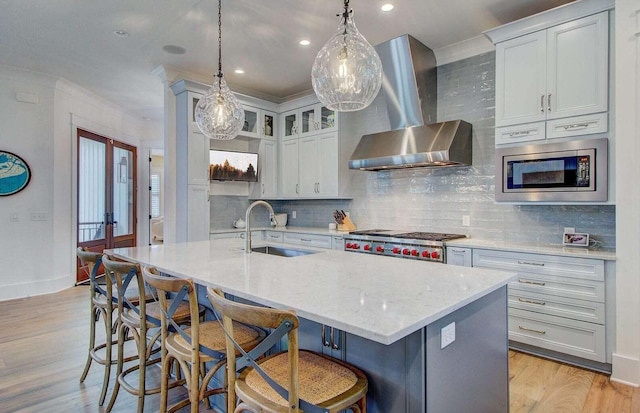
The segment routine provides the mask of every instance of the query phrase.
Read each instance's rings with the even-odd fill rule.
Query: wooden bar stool
[[[191,413],[197,413],[200,401],[207,400],[210,395],[226,393],[227,387],[210,389],[208,385],[215,373],[224,366],[226,357],[225,336],[220,323],[216,321],[199,322],[197,311],[198,306],[196,290],[193,280],[176,278],[159,275],[156,269],[144,267],[143,274],[145,281],[157,290],[162,308],[161,318],[162,344],[162,385],[160,408],[160,413],[174,412],[188,405]],[[173,360],[177,360],[184,373],[190,397],[168,408],[167,403],[169,384],[169,369]],[[245,349],[252,349],[264,338],[265,332],[259,329],[234,323],[237,343]],[[171,303],[165,297],[165,293],[175,293],[175,300],[187,296],[190,308],[191,328],[182,329],[174,314]],[[215,363],[205,374],[205,363]],[[172,326],[175,332],[169,332]]]
[[[90,369],[92,361],[105,366],[103,384],[98,404],[102,405],[105,399],[110,375],[110,366],[116,362],[112,358],[112,345],[117,343],[113,339],[113,325],[112,316],[114,307],[112,301],[106,297],[111,294],[107,292],[106,279],[100,271],[102,259],[102,252],[92,252],[86,249],[79,247],[77,250],[77,255],[89,276],[90,288],[90,323],[89,350],[85,367],[80,379],[81,384],[85,380]],[[96,346],[96,324],[99,320],[101,316],[103,320],[105,328],[105,342]],[[102,357],[97,353],[103,349],[105,350],[105,357]]]
[[[146,389],[146,367],[160,362],[160,347],[156,343],[160,337],[160,326],[161,310],[153,292],[145,287],[139,265],[134,263],[118,261],[105,254],[102,259],[107,277],[116,288],[117,296],[117,314],[115,322],[118,335],[117,341],[118,349],[116,383],[106,411],[111,411],[119,392],[121,386],[128,392],[138,397],[137,410],[140,413],[144,410],[144,399],[146,395],[160,393],[160,387]],[[176,302],[175,316],[181,323],[189,320],[190,312],[189,305],[185,302]],[[129,331],[136,343],[137,353],[130,357],[124,357],[124,343]],[[154,298],[148,302],[144,299],[134,303],[126,295],[129,290],[140,291],[145,291]],[[135,386],[127,381],[127,375],[138,370],[138,382]],[[124,370],[124,363],[137,359],[138,363]],[[200,307],[199,315],[204,313],[204,307]],[[158,329],[151,334],[153,328]],[[181,381],[173,384],[180,385]]]
[[[363,372],[348,364],[327,356],[298,348],[298,332],[299,320],[293,311],[288,311],[242,304],[226,299],[220,289],[207,288],[208,297],[215,310],[222,315],[225,329],[227,333],[228,372],[243,370],[237,378],[231,373],[228,377],[227,412],[279,412],[286,413],[303,411],[307,413],[334,412],[349,409],[355,413],[366,413],[366,397],[368,382]],[[236,322],[272,329],[272,331],[262,343],[247,353],[241,351],[242,357],[236,359],[235,350],[240,350],[235,342],[237,337]],[[257,361],[258,357],[266,353],[283,335],[287,335],[288,350],[271,355]],[[236,395],[241,401],[236,408],[235,401]]]

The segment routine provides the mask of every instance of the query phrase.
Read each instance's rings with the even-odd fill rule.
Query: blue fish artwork
[[[31,178],[31,172],[26,162],[18,156],[9,152],[4,151],[0,151],[0,196],[5,196],[12,195],[19,192],[27,186]]]

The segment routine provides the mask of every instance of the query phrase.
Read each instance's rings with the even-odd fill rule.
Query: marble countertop
[[[292,226],[280,227],[268,226],[270,227],[258,227],[252,228],[252,231],[257,230],[255,231],[265,230],[269,231],[288,232],[295,233],[316,234],[323,235],[342,236],[349,233],[346,231],[331,230],[327,228],[307,227],[296,227]],[[230,228],[228,229],[211,229],[210,234],[230,233],[241,232],[245,232],[244,228],[240,229],[236,228]]]
[[[342,330],[384,344],[390,344],[418,330],[487,294],[504,286],[514,277],[515,273],[486,269],[473,268],[410,260],[391,259],[387,257],[320,249],[315,254],[287,258],[259,253],[243,254],[241,239],[218,240],[114,249],[111,253],[120,258],[156,267],[162,272],[180,277],[190,277],[202,285],[219,287],[228,293],[271,307],[293,309],[300,317],[335,327]],[[254,242],[254,247],[266,244],[265,242]]]
[[[572,257],[589,258],[593,258],[607,260],[616,260],[615,252],[596,250],[579,247],[568,247],[548,245],[542,245],[522,243],[509,243],[501,241],[492,241],[469,238],[464,239],[458,239],[445,242],[446,246],[489,249],[496,250],[528,253],[543,254]]]

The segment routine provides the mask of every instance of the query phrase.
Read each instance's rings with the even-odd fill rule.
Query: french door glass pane
[[[78,183],[79,189],[78,194],[78,242],[82,242],[105,239],[105,184],[106,144],[101,142],[81,137],[79,144],[79,164]]]
[[[134,212],[133,207],[133,154],[131,151],[117,147],[113,147],[113,154],[113,236],[119,236],[133,233]]]

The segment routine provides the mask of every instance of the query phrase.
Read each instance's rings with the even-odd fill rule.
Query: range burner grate
[[[461,238],[466,238],[466,235],[458,234],[437,233],[427,232],[412,232],[408,233],[396,234],[393,236],[397,238],[409,239],[413,239],[435,241],[442,241]]]

